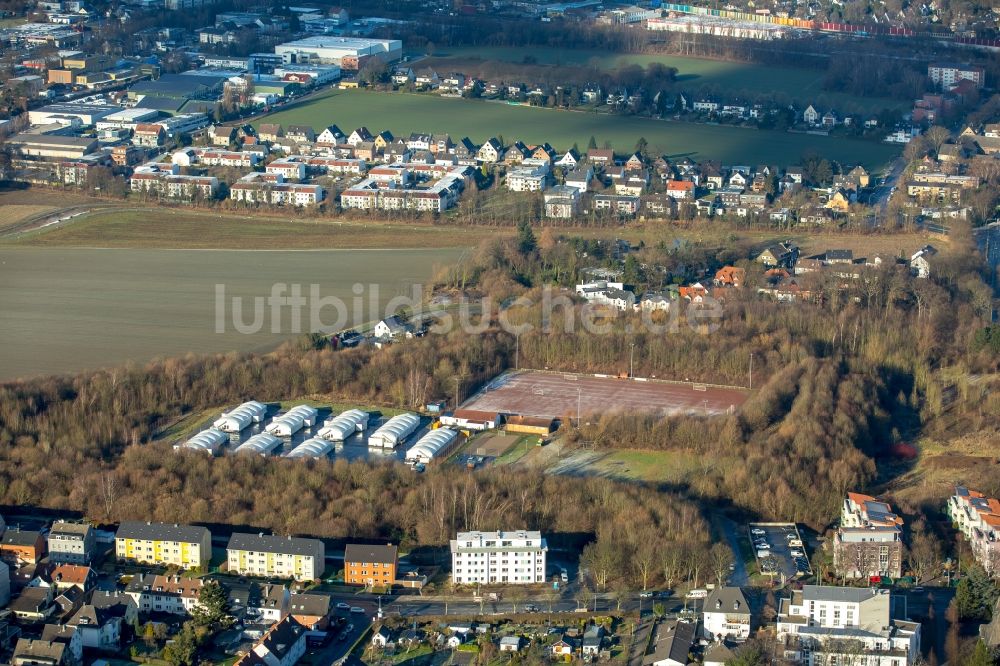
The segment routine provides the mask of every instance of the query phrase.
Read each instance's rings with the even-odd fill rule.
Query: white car
[[[351,608],[349,604],[344,602],[340,602],[336,604],[336,608],[342,610],[348,610]]]
[[[770,550],[771,548],[770,544],[769,544],[765,542],[761,542],[763,543],[755,544],[755,545],[757,549],[762,550]]]
[[[803,551],[795,549],[794,549],[790,551],[790,553],[793,557],[803,557],[804,555]]]
[[[753,528],[751,531],[752,534],[757,535],[763,535],[766,533],[763,529],[757,528]]]

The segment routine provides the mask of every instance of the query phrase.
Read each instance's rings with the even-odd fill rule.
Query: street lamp
[[[752,390],[752,380],[753,360],[753,356],[754,356],[753,352],[750,352],[749,361],[749,389]]]
[[[634,377],[634,350],[635,344],[634,342],[630,344],[630,364],[629,377],[632,378]]]

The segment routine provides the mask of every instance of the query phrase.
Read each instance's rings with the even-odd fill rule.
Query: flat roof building
[[[275,47],[275,54],[282,56],[283,63],[292,63],[317,62],[345,66],[344,59],[378,58],[385,62],[390,62],[400,59],[402,55],[402,42],[398,40],[384,40],[346,37],[314,36],[280,44]]]

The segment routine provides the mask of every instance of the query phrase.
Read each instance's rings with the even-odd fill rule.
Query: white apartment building
[[[507,174],[506,179],[506,187],[510,190],[516,192],[532,192],[541,191],[545,186],[549,171],[548,165],[545,161],[539,164],[523,164],[510,170]]]
[[[377,168],[369,171],[369,177],[353,185],[341,193],[341,207],[345,209],[382,210],[408,210],[441,212],[454,206],[460,197],[466,182],[465,167],[450,171],[439,179],[428,184],[417,185],[411,184],[407,174],[405,184],[391,178],[400,176],[400,172],[410,173],[405,169],[391,169]]]
[[[543,583],[546,578],[546,562],[547,544],[539,531],[518,530],[493,532],[460,532],[451,542],[453,582],[457,584],[491,584],[495,583],[514,584],[524,584]]]
[[[348,174],[353,174],[360,175],[365,173],[368,168],[364,159],[343,158],[323,156],[305,158],[307,169],[319,173]]]
[[[576,294],[591,303],[612,307],[624,311],[632,308],[635,303],[635,294],[625,289],[625,285],[620,282],[600,281],[577,284],[575,290]]]
[[[309,581],[318,579],[322,575],[325,568],[325,550],[323,542],[317,539],[285,537],[260,534],[233,533],[227,545],[228,571],[248,576],[290,578],[300,581]]]
[[[206,166],[213,166],[236,167],[250,168],[256,165],[258,157],[255,153],[249,152],[209,149],[211,150],[199,149],[195,149],[195,154],[200,164]]]
[[[977,88],[983,88],[985,81],[985,70],[981,67],[965,65],[954,63],[933,63],[928,66],[928,76],[932,83],[943,88],[950,88],[962,80],[968,80],[973,82]]]
[[[326,193],[321,186],[316,184],[296,183],[285,183],[283,176],[279,173],[260,173],[254,172],[242,178],[230,187],[230,199],[252,204],[281,205],[300,207],[316,205],[324,199]]]
[[[304,159],[298,156],[290,156],[277,159],[266,165],[265,173],[279,175],[286,180],[301,180],[305,178],[306,172],[306,164]]]
[[[993,498],[987,498],[981,493],[958,485],[953,496],[948,499],[947,511],[952,520],[968,541],[976,559],[985,570],[993,576],[1000,568],[1000,501]]]
[[[48,551],[50,561],[58,563],[81,564],[89,564],[93,556],[96,545],[96,536],[92,527],[85,523],[73,523],[60,520],[54,523],[48,535]]]
[[[131,177],[129,182],[131,191],[153,193],[163,197],[189,200],[199,196],[205,198],[210,198],[214,197],[219,187],[219,180],[214,177],[180,175],[162,171],[142,171],[136,170]]]
[[[866,666],[912,666],[920,657],[920,623],[892,618],[892,602],[890,592],[884,589],[805,585],[802,590],[793,591],[792,597],[781,599],[777,624],[778,641],[784,645],[784,659],[808,666],[836,666],[840,664],[862,664]]]

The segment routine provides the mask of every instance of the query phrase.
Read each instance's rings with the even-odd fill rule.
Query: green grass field
[[[668,55],[612,54],[597,50],[544,47],[519,48],[515,47],[446,47],[435,52],[434,57],[418,61],[416,67],[430,66],[440,72],[460,71],[485,61],[495,61],[523,64],[526,56],[533,58],[538,65],[585,65],[607,70],[630,64],[646,65],[656,62],[678,69],[678,89],[696,92],[707,91],[733,97],[748,98],[764,93],[804,106],[811,103],[820,107],[835,107],[842,113],[860,113],[877,112],[885,108],[894,109],[903,107],[904,103],[899,100],[881,97],[862,97],[823,90],[824,70],[762,65]]]
[[[592,135],[600,145],[609,140],[620,152],[632,149],[640,137],[647,139],[650,149],[676,157],[688,155],[696,159],[716,159],[726,163],[767,163],[779,165],[797,164],[803,153],[811,150],[841,162],[875,168],[888,163],[900,150],[889,145],[849,139],[677,122],[594,113],[534,108],[482,101],[444,98],[432,95],[372,92],[361,90],[334,90],[257,121],[284,124],[306,124],[318,128],[335,123],[345,131],[364,125],[373,131],[388,129],[399,136],[412,132],[449,133],[457,140],[465,135],[480,143],[492,136],[503,136],[507,142],[519,139],[528,143],[548,142],[558,149],[567,149],[575,143],[584,149]]]
[[[409,285],[425,283],[440,266],[455,262],[463,250],[449,249],[282,251],[174,250],[0,247],[0,262],[6,278],[0,283],[0,303],[5,315],[0,320],[0,381],[37,374],[61,373],[186,354],[236,351],[266,351],[294,336],[289,307],[282,310],[275,331],[269,308],[261,301],[261,332],[244,335],[235,329],[233,297],[240,297],[244,308],[241,319],[247,326],[254,322],[254,298],[267,299],[275,283],[298,284],[307,300],[315,283],[320,298],[339,297],[345,305],[343,326],[380,317],[389,298],[412,293]],[[330,304],[318,312],[321,326],[334,326],[339,316]],[[217,322],[217,284],[225,287],[224,309],[221,322]],[[301,331],[311,330],[311,305],[302,308]],[[363,297],[355,301],[354,284],[364,285]],[[369,297],[379,305],[370,308]]]

